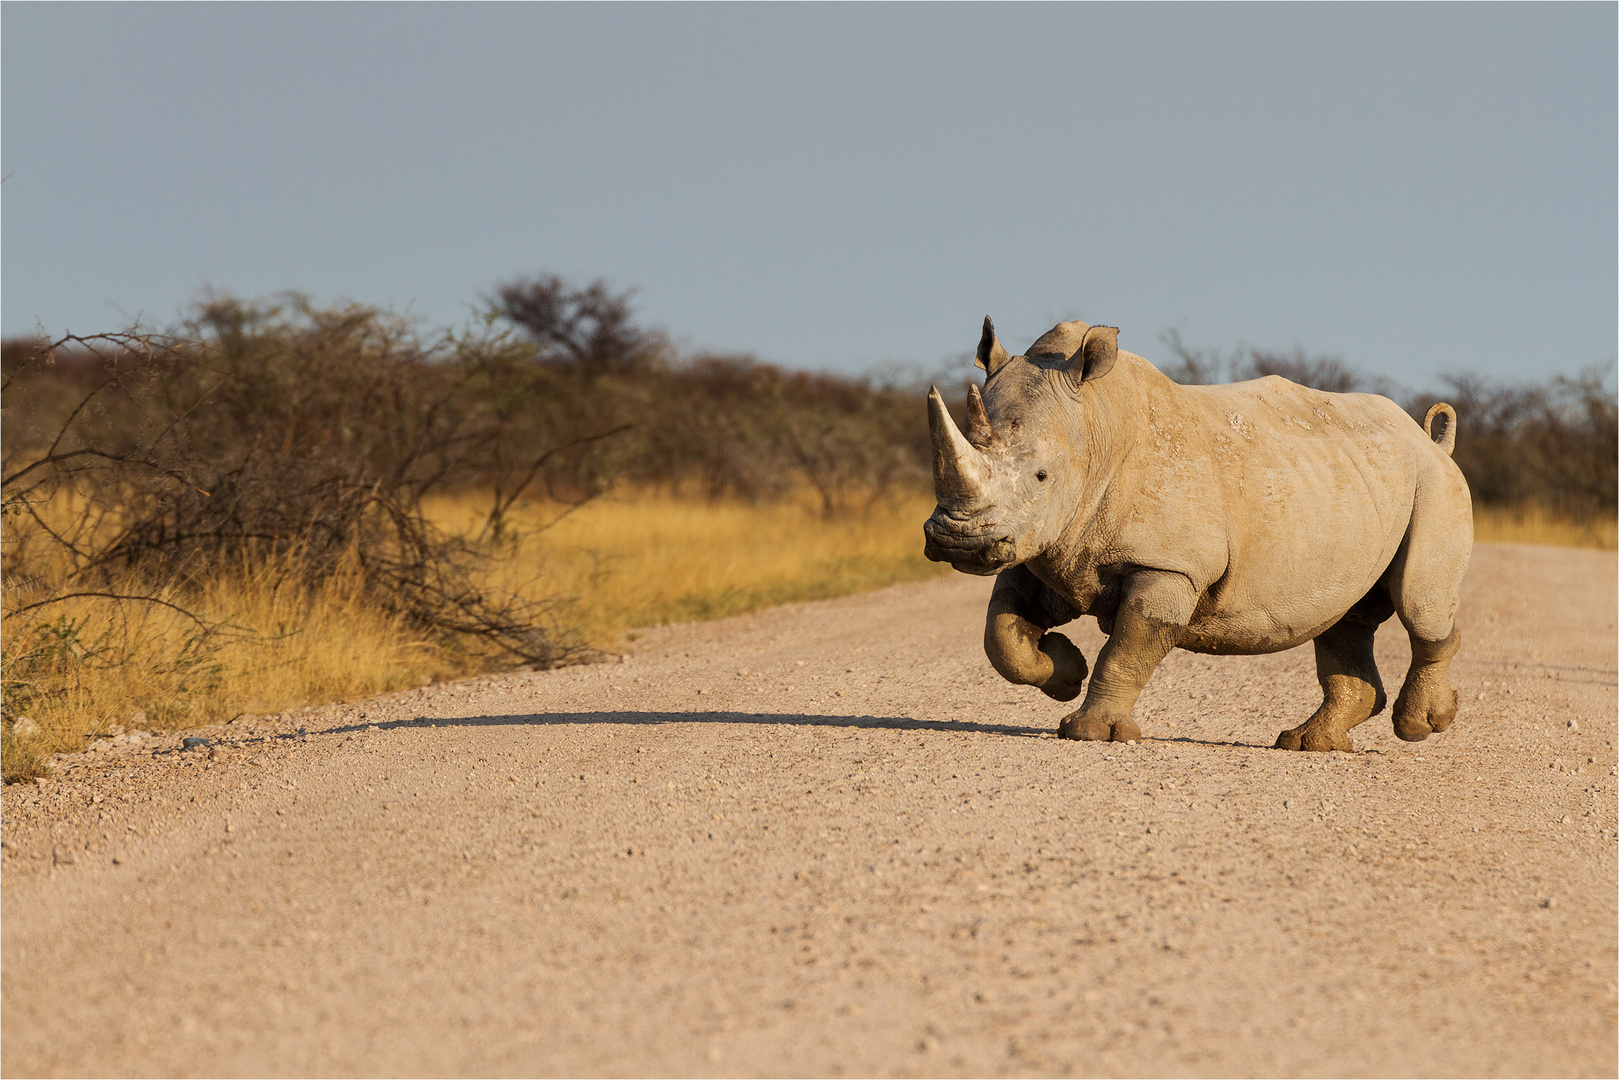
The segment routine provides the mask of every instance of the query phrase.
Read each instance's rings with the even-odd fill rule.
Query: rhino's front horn
[[[933,474],[936,497],[941,504],[970,504],[980,501],[990,474],[988,459],[962,435],[947,410],[936,386],[930,392],[928,402],[930,428],[933,446]]]

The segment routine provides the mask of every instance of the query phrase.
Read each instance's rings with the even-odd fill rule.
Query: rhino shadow
[[[406,720],[347,723],[308,731],[310,736],[416,728],[511,726],[609,725],[638,727],[692,723],[800,727],[826,727],[880,730],[991,734],[1023,738],[1055,738],[1055,728],[981,722],[925,720],[898,716],[748,713],[732,711],[690,712],[623,710],[606,712],[573,712],[490,714],[466,717],[422,716]],[[1199,738],[1183,735],[1157,735],[1145,740],[1157,743],[1197,745],[1216,747],[1271,749],[1269,743],[1251,743],[1233,739]],[[283,733],[268,737],[275,741],[298,739],[297,734]]]
[[[896,716],[750,713],[731,711],[689,712],[622,710],[606,712],[521,713],[464,717],[439,717],[425,716],[412,720],[378,723],[377,728],[516,725],[521,726],[552,725],[607,725],[646,726],[699,723],[799,727],[829,727],[909,731],[964,732],[1027,737],[1052,736],[1055,730],[1009,724],[926,720]],[[333,727],[332,732],[365,729],[366,724]]]

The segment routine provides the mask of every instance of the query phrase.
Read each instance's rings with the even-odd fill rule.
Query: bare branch
[[[213,625],[184,607],[158,597],[89,590],[59,594],[13,609],[11,613],[17,616],[51,605],[79,598],[96,598],[147,603],[169,608],[187,617],[204,629],[211,629]]]

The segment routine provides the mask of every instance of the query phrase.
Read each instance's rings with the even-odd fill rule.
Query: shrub
[[[20,357],[7,375],[3,510],[10,578],[30,583],[8,592],[7,616],[45,618],[53,607],[76,597],[185,607],[188,588],[229,566],[273,564],[299,573],[305,584],[326,580],[347,560],[359,574],[366,598],[428,632],[474,638],[529,662],[556,663],[574,648],[546,624],[544,606],[479,586],[478,564],[494,553],[475,539],[445,535],[421,513],[424,496],[473,482],[493,488],[506,503],[522,494],[545,469],[611,432],[581,432],[579,417],[538,454],[522,401],[539,387],[502,379],[513,344],[497,333],[428,341],[397,318],[360,306],[318,309],[293,296],[270,306],[225,299],[206,304],[181,332],[165,335],[131,333],[64,339]],[[56,367],[66,351],[82,390],[75,405],[46,428],[15,407],[64,382]]]

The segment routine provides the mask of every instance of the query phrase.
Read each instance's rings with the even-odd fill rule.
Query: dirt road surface
[[[1266,748],[1318,702],[1310,649],[1251,659],[1171,654],[1136,710],[1147,738],[1138,746],[1066,743],[1053,736],[1064,707],[993,675],[979,644],[989,582],[961,577],[646,634],[625,663],[485,679],[208,730],[216,745],[182,752],[171,737],[83,755],[57,779],[4,790],[2,1071],[7,1075],[654,1074],[777,1075],[1614,1075],[1616,1070],[1616,558],[1608,553],[1481,545],[1464,593],[1457,726],[1418,745],[1397,742],[1385,714],[1355,730],[1356,754],[1298,754]],[[1397,686],[1408,651],[1393,623],[1377,642],[1385,679]],[[1075,639],[1093,657],[1100,640],[1089,619]]]

